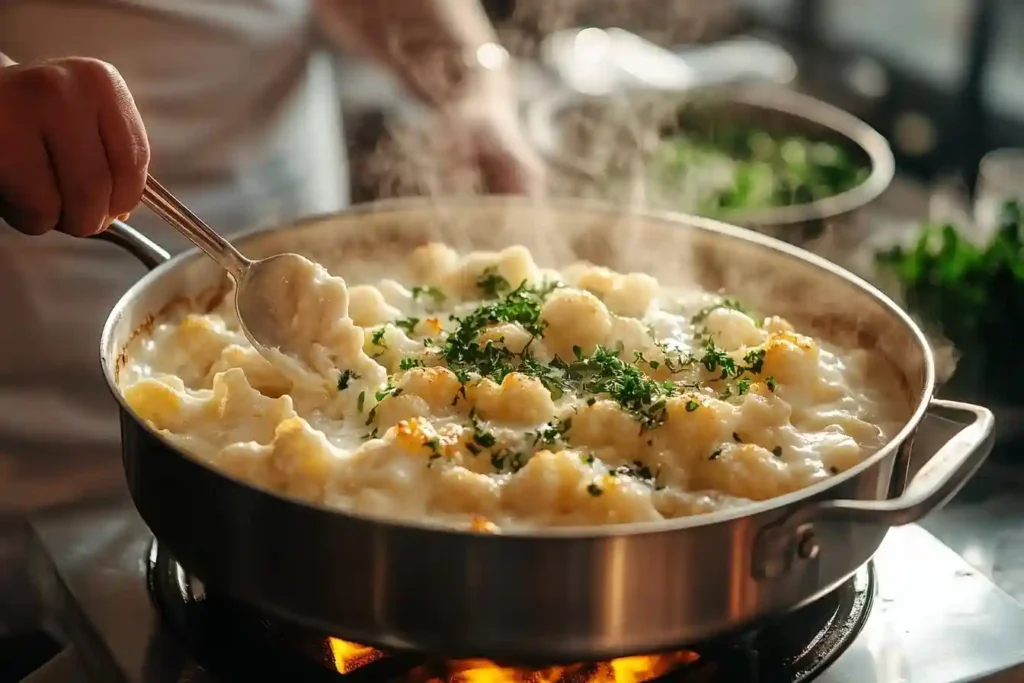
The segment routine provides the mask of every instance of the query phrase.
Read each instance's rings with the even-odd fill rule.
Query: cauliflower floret
[[[280,423],[275,430],[272,452],[270,458],[272,466],[277,473],[279,491],[310,500],[321,500],[328,482],[331,478],[337,460],[332,446],[323,433],[315,430],[302,418],[294,417]]]
[[[194,314],[187,314],[177,325],[163,324],[154,332],[154,336],[161,339],[161,346],[171,349],[171,353],[161,354],[158,370],[181,377],[188,387],[210,387],[209,381],[205,381],[211,367],[217,360],[224,349],[231,345],[248,343],[240,332],[229,330],[224,319],[213,316]]]
[[[523,425],[536,425],[548,422],[554,418],[554,405],[550,393],[537,378],[514,372],[506,376],[500,386],[487,379],[472,383],[467,389],[468,398],[480,416],[485,419],[503,423]]]
[[[151,423],[156,429],[179,431],[188,423],[181,419],[188,399],[184,384],[180,378],[168,375],[162,375],[157,377],[144,379],[125,389],[124,397],[129,407],[143,419]]]
[[[584,264],[575,264],[566,269],[566,274],[569,280],[579,288],[592,293],[602,298],[612,291],[615,287],[618,274],[606,268],[583,263]]]
[[[706,329],[718,347],[726,351],[735,351],[745,347],[758,346],[764,341],[764,336],[750,317],[740,311],[728,308],[717,308],[708,313],[703,323]]]
[[[501,485],[496,479],[486,474],[476,473],[459,466],[442,466],[431,468],[434,475],[433,488],[430,505],[441,512],[448,513],[476,514],[491,517],[500,509],[501,499]]]
[[[733,406],[725,402],[703,396],[691,395],[674,397],[667,400],[664,430],[670,441],[668,445],[680,464],[691,462],[697,460],[712,450],[714,446],[731,437],[735,416]]]
[[[770,450],[754,444],[727,444],[719,450],[694,464],[691,486],[695,490],[717,491],[740,498],[759,501],[782,495],[800,488],[800,484],[794,479],[785,461]]]
[[[411,369],[403,374],[398,384],[402,394],[417,396],[424,400],[432,414],[438,414],[450,411],[458,402],[457,398],[464,392],[462,384],[453,372],[443,367],[421,367]]]
[[[291,397],[269,398],[260,394],[249,385],[243,372],[237,367],[215,376],[212,389],[188,392],[178,378],[164,377],[144,380],[125,390],[125,399],[135,411],[157,429],[188,434],[190,438],[221,448],[229,444],[242,441],[271,442],[276,424],[295,415]]]
[[[384,398],[374,409],[374,421],[380,430],[385,430],[398,424],[403,421],[419,417],[430,415],[431,406],[422,398],[412,394],[403,394],[396,396],[391,395]]]
[[[225,348],[217,361],[211,368],[207,376],[206,384],[210,386],[215,376],[232,368],[238,368],[244,373],[249,384],[263,395],[270,397],[279,397],[289,392],[293,386],[293,382],[252,347],[244,347],[237,345],[232,345]]]
[[[598,400],[593,405],[581,406],[572,418],[571,437],[574,445],[585,446],[592,449],[607,447],[612,447],[622,453],[635,453],[643,447],[645,440],[649,437],[640,434],[640,428],[634,417],[625,412],[613,400]]]
[[[657,280],[647,274],[631,273],[620,277],[613,289],[605,294],[603,299],[608,309],[617,315],[634,318],[642,318],[654,300],[657,292],[658,286]]]
[[[579,347],[586,356],[592,354],[598,345],[602,344],[607,338],[611,329],[611,320],[607,308],[598,298],[586,291],[566,288],[554,291],[548,298],[541,310],[541,319],[546,325],[543,336],[543,344],[552,354],[564,359],[572,359],[574,355],[574,347]]]
[[[533,336],[519,325],[511,323],[504,323],[488,328],[478,336],[478,341],[482,346],[490,342],[497,346],[505,348],[514,354],[521,354],[526,347],[533,341]],[[547,360],[543,355],[538,354],[537,358],[542,361]]]
[[[560,457],[548,450],[543,450],[535,453],[521,470],[510,478],[502,493],[502,506],[517,516],[531,518],[545,513],[554,514],[570,512],[577,503],[586,500],[586,488],[591,472],[579,458]]]
[[[613,316],[609,334],[603,346],[613,349],[621,348],[620,358],[632,359],[637,352],[641,353],[653,359],[659,350],[655,345],[644,323],[637,319]]]
[[[618,523],[656,519],[660,517],[650,501],[650,489],[648,485],[624,476],[613,477],[572,451],[553,452],[545,450],[536,453],[519,472],[510,478],[502,497],[503,507],[517,516],[549,524],[581,524]]]
[[[540,272],[529,250],[522,246],[511,246],[499,252],[496,264],[497,274],[502,277],[514,288],[524,283],[532,285],[540,281]]]
[[[459,259],[458,253],[446,245],[438,243],[429,243],[413,250],[409,257],[409,265],[412,277],[417,282],[436,284],[446,275],[457,267]]]
[[[852,438],[844,434],[829,434],[820,438],[818,448],[823,466],[831,474],[837,474],[845,471],[861,463],[865,456],[864,449]]]
[[[765,354],[762,375],[774,377],[780,383],[799,386],[813,386],[819,379],[819,349],[813,340],[806,336],[790,332],[772,333],[765,345]]]
[[[351,287],[349,291],[350,300],[349,307],[349,314],[353,322],[360,327],[373,327],[398,318],[402,315],[401,311],[387,303],[382,293],[377,288],[365,285]]]

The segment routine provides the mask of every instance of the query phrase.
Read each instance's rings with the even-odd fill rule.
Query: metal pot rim
[[[667,211],[641,211],[624,209],[603,202],[588,200],[553,199],[546,202],[544,209],[556,211],[581,211],[609,217],[633,216],[648,220],[666,222],[680,228],[713,233],[721,239],[749,242],[803,261],[868,293],[912,333],[921,354],[925,376],[924,385],[911,415],[901,430],[884,447],[851,469],[816,484],[785,495],[737,508],[655,522],[547,528],[503,531],[498,538],[559,541],[566,539],[583,540],[625,536],[654,535],[723,524],[784,508],[805,501],[856,477],[892,455],[912,434],[923,418],[934,390],[935,375],[933,354],[923,333],[907,314],[878,289],[850,272],[818,256],[774,238],[712,219]],[[347,511],[261,488],[228,474],[174,446],[137,414],[126,402],[117,382],[117,368],[123,349],[113,348],[113,333],[126,309],[165,274],[192,260],[209,258],[195,246],[168,259],[166,253],[153,255],[153,242],[140,238],[146,244],[132,244],[141,236],[128,226],[120,225],[100,235],[128,249],[145,262],[163,261],[133,285],[116,303],[104,324],[99,345],[101,366],[109,389],[122,410],[154,437],[180,456],[226,480],[283,502],[327,515],[346,517],[398,529],[435,533],[480,536],[480,532],[449,527],[429,520],[395,520]],[[339,219],[354,219],[373,214],[431,210],[441,206],[451,209],[484,205],[529,207],[538,205],[528,198],[495,196],[437,200],[414,198],[393,199],[358,205],[339,212],[309,217],[286,224],[243,231],[231,237],[240,244],[262,236]]]
[[[781,227],[813,221],[826,221],[854,211],[873,202],[887,190],[895,178],[896,169],[894,155],[886,138],[865,122],[849,113],[813,97],[779,86],[747,84],[709,88],[699,94],[708,94],[725,104],[731,102],[783,113],[830,129],[858,147],[870,158],[871,172],[864,182],[842,193],[811,202],[755,211],[736,211],[721,215],[717,220],[748,226]],[[556,126],[554,119],[570,105],[610,100],[607,96],[568,92],[560,92],[539,100],[527,108],[525,116],[527,131],[544,159],[556,167],[566,169],[566,162],[559,157],[559,150],[552,134]],[[623,95],[660,96],[668,98],[683,98],[696,93],[644,90]],[[569,172],[579,172],[569,167]]]

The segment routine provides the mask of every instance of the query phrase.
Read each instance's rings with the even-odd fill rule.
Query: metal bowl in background
[[[534,104],[525,113],[528,134],[548,163],[551,195],[602,199],[647,208],[687,211],[693,209],[652,199],[644,169],[663,140],[665,127],[678,122],[679,130],[697,132],[710,126],[741,125],[776,135],[796,136],[833,144],[870,170],[864,182],[842,193],[808,203],[754,211],[732,211],[712,216],[804,247],[826,256],[857,246],[869,232],[860,210],[883,195],[895,176],[895,159],[886,139],[863,121],[820,100],[777,86],[747,84],[678,92],[650,89],[631,89],[601,96],[562,91]]]

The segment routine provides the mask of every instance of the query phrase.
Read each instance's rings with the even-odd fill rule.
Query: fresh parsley
[[[432,286],[414,286],[411,291],[412,298],[417,301],[421,301],[428,300],[435,305],[442,305],[446,300],[446,295],[439,289]]]
[[[337,382],[337,387],[339,391],[343,391],[347,389],[351,381],[360,378],[360,375],[351,370],[345,370],[340,373]]]

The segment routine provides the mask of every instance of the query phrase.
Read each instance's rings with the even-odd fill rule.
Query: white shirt
[[[145,122],[152,146],[151,173],[212,225],[227,232],[339,209],[346,197],[341,128],[331,60],[316,53],[310,3],[304,0],[4,0],[0,2],[0,51],[22,64],[71,55],[100,58],[116,66],[127,82]],[[109,394],[99,368],[98,343],[101,326],[114,303],[144,271],[131,257],[108,244],[54,234],[31,239],[0,225],[0,499],[0,514],[103,493],[122,485],[116,404]],[[146,209],[138,209],[128,221],[173,252],[186,246],[181,238]]]

